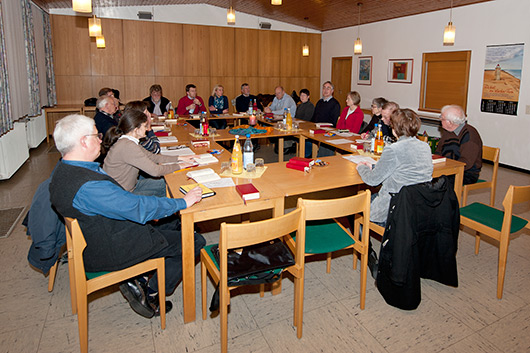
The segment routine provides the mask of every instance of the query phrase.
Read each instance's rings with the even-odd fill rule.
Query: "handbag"
[[[275,239],[270,241],[253,245],[239,249],[232,249],[228,251],[227,258],[227,280],[228,286],[236,286],[251,285],[267,283],[272,283],[280,279],[283,269],[295,264],[294,256],[286,245],[280,239]],[[216,311],[219,307],[219,287],[217,287],[212,299],[210,307],[210,311]],[[214,245],[211,250],[217,263],[220,264],[219,251],[218,245]]]

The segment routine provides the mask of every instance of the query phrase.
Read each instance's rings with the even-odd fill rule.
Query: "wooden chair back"
[[[499,164],[500,152],[500,148],[485,146],[483,146],[482,151],[482,159],[489,161],[493,163],[493,170],[492,177],[490,181],[476,183],[474,184],[464,185],[463,188],[462,206],[467,206],[467,199],[469,191],[474,190],[485,188],[491,188],[490,201],[490,206],[494,207],[495,203],[496,190],[498,170]]]
[[[165,329],[166,320],[165,299],[165,267],[164,258],[149,259],[122,270],[105,273],[91,279],[87,279],[83,258],[83,252],[87,245],[77,219],[65,217],[66,239],[68,255],[72,309],[72,313],[78,315],[78,325],[80,345],[80,349],[82,353],[88,352],[88,295],[98,290],[124,281],[150,271],[156,270],[158,279],[159,290],[160,308],[161,328]]]

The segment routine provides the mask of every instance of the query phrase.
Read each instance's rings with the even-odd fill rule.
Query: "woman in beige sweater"
[[[117,127],[110,128],[105,137],[104,147],[109,149],[104,161],[103,168],[106,173],[114,179],[126,190],[141,195],[149,195],[162,197],[166,195],[166,185],[163,176],[190,165],[192,161],[190,157],[165,156],[151,153],[139,145],[139,140],[144,137],[146,133],[147,117],[144,113],[133,110],[128,110],[123,114]],[[140,170],[154,178],[138,178]]]

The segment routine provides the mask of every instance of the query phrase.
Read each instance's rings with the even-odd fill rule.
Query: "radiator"
[[[9,179],[24,163],[29,157],[29,152],[26,134],[26,122],[15,122],[14,129],[5,134],[0,137],[0,180]]]
[[[29,148],[35,148],[39,146],[42,141],[46,138],[46,126],[44,110],[42,110],[41,115],[33,117],[26,118],[26,125],[27,143]]]

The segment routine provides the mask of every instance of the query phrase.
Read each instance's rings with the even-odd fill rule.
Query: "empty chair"
[[[208,272],[215,284],[219,285],[221,332],[221,352],[227,352],[228,340],[228,308],[230,295],[229,291],[236,287],[229,287],[227,281],[227,254],[229,249],[236,249],[265,242],[282,237],[296,231],[297,239],[292,250],[295,258],[295,264],[284,269],[291,273],[294,277],[294,324],[297,328],[297,337],[302,338],[303,308],[304,264],[304,250],[305,231],[303,223],[303,209],[299,208],[283,216],[257,222],[238,224],[221,224],[219,251],[219,264],[212,253],[212,247],[218,244],[209,245],[201,250],[202,311],[204,320],[207,316],[206,301],[207,296],[206,289],[206,278]]]
[[[368,253],[369,232],[368,227],[364,227],[361,240],[359,237],[359,227],[355,225],[353,234],[335,219],[352,215],[361,215],[367,219],[370,217],[370,190],[360,192],[358,195],[338,199],[322,200],[314,200],[298,199],[298,206],[305,208],[306,235],[305,244],[305,252],[306,256],[318,254],[327,254],[327,269],[329,273],[330,267],[331,253],[338,250],[351,248],[354,253],[359,253],[361,257],[360,282],[360,308],[364,309],[365,305]],[[296,238],[288,236],[287,244],[294,249]],[[356,266],[356,258],[354,258],[354,269]]]
[[[80,350],[84,353],[88,351],[88,295],[103,288],[119,283],[153,270],[157,271],[159,291],[160,308],[161,328],[165,329],[166,310],[165,305],[165,269],[164,258],[150,259],[122,270],[109,272],[85,272],[83,258],[83,251],[87,245],[77,220],[72,218],[65,218],[69,273],[70,277],[70,284],[72,307],[72,312],[78,315],[78,324],[80,344]]]
[[[513,205],[524,202],[530,201],[530,186],[513,186],[512,184],[509,188],[503,201],[504,212],[498,209],[481,203],[473,203],[460,209],[461,221],[462,225],[470,227],[476,231],[476,240],[475,253],[478,255],[480,236],[484,235],[496,240],[499,242],[498,268],[497,295],[498,300],[502,298],[508,249],[510,238],[510,234],[517,232],[525,227],[530,229],[530,225],[529,221],[523,218],[513,215]]]
[[[495,207],[495,196],[496,192],[497,176],[499,164],[500,149],[493,147],[483,146],[482,159],[484,159],[493,162],[493,172],[492,177],[490,181],[479,179],[477,183],[465,185],[463,187],[463,192],[462,205],[465,207],[467,203],[468,191],[486,188],[490,188],[491,195],[490,196],[490,206]]]

